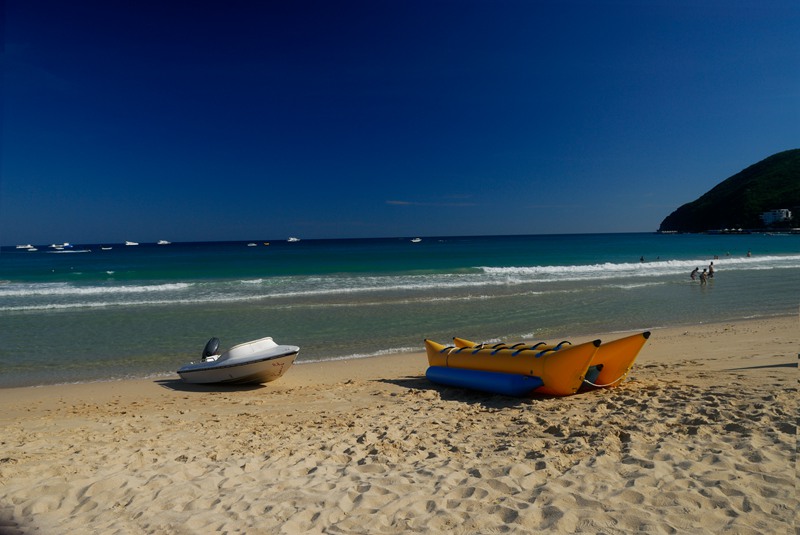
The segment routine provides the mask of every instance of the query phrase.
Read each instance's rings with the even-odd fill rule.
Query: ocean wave
[[[330,275],[266,277],[247,279],[162,282],[156,284],[100,282],[94,285],[83,282],[36,283],[8,283],[0,285],[0,311],[24,311],[174,305],[198,305],[212,303],[233,303],[272,300],[281,305],[289,303],[293,306],[334,306],[341,303],[363,306],[367,301],[382,303],[489,299],[498,294],[505,296],[546,293],[553,291],[585,291],[592,287],[609,285],[626,290],[687,280],[689,272],[696,267],[706,267],[712,260],[719,274],[727,272],[791,269],[800,268],[800,255],[776,255],[753,258],[725,258],[710,260],[670,260],[639,263],[605,263],[584,265],[479,267],[470,271],[452,272],[405,273],[386,275],[363,275],[341,274]],[[562,283],[582,282],[576,286]]]
[[[446,293],[475,289],[507,286],[511,283],[505,278],[488,277],[480,274],[468,275],[439,274],[418,276],[354,277],[333,276],[329,277],[266,279],[262,281],[225,281],[150,285],[77,287],[67,284],[23,285],[0,290],[0,311],[37,310],[52,310],[84,307],[93,308],[127,306],[248,302],[268,299],[279,300],[306,300],[318,298],[356,298],[362,296],[383,294],[380,301],[392,296],[426,294],[427,299],[450,299]],[[475,299],[488,298],[491,294],[469,296]]]
[[[200,295],[192,298],[104,301],[86,301],[70,303],[49,303],[0,306],[0,312],[65,311],[79,309],[97,309],[121,307],[171,306],[194,305],[229,304],[275,300],[280,298],[297,297],[296,295],[250,295],[218,294],[216,295]],[[377,307],[391,305],[399,306],[412,304],[462,302],[502,299],[509,296],[495,294],[443,295],[426,295],[414,297],[405,297],[391,296],[378,300],[352,300],[337,302],[293,301],[270,305],[275,309],[285,310],[289,309],[342,308]],[[530,291],[513,294],[520,297],[561,293],[571,293],[579,290],[558,290],[546,292]]]
[[[787,255],[783,256],[765,256],[746,258],[727,257],[707,259],[671,260],[631,263],[607,263],[580,265],[484,267],[479,268],[486,274],[497,277],[518,277],[518,281],[570,281],[624,277],[649,277],[670,275],[688,272],[696,268],[704,269],[713,262],[716,270],[738,270],[793,269],[800,268],[800,255]]]
[[[381,356],[408,353],[420,353],[425,350],[418,346],[416,347],[401,347],[370,350],[367,352],[334,356],[318,359],[300,360],[300,358],[295,362],[299,365],[333,361],[338,361],[355,360]]]
[[[132,294],[169,292],[183,290],[193,287],[194,283],[177,282],[164,284],[148,285],[114,285],[92,286],[78,286],[67,283],[19,284],[12,284],[0,287],[0,298],[9,297],[50,296],[91,296],[111,294]]]

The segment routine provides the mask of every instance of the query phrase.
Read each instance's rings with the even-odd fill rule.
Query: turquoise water
[[[199,355],[208,337],[220,337],[223,347],[269,335],[279,343],[301,346],[300,361],[349,358],[422,349],[424,337],[445,342],[455,335],[482,340],[528,337],[546,339],[798,313],[800,302],[800,235],[696,235],[610,234],[606,235],[570,235],[424,238],[417,244],[408,239],[318,240],[258,242],[148,244],[101,249],[100,245],[77,245],[58,251],[43,244],[33,252],[8,246],[0,251],[0,387],[152,376],[171,372]],[[713,260],[717,276],[704,287],[688,278],[694,267],[704,268]]]

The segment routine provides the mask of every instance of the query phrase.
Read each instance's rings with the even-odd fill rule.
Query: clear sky
[[[800,2],[763,0],[551,1],[521,0],[207,1],[5,0],[0,237],[1,244],[69,242],[76,243],[262,239],[654,231],[667,214],[744,168],[772,154],[800,146]]]

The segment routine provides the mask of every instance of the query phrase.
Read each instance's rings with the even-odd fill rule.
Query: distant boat
[[[112,250],[112,247],[108,246],[109,247],[104,246],[101,246],[101,250],[105,251],[110,250]]]
[[[422,241],[422,239],[420,238],[415,238],[410,240],[412,241],[410,242],[414,243],[418,243]]]
[[[248,243],[247,246],[250,247],[255,247],[258,245],[255,243]]]
[[[125,245],[128,246],[137,246],[140,244],[137,242],[129,241],[125,241]]]
[[[169,241],[163,240],[159,240],[157,243],[157,245],[168,245],[172,243]]]
[[[26,250],[30,252],[34,252],[38,251],[38,249],[34,247],[31,247]]]
[[[74,247],[68,242],[65,242],[62,244],[52,244],[48,247],[58,250],[62,250],[66,248],[70,248]]]
[[[299,242],[300,240],[299,238],[295,237],[289,237],[287,241],[290,242]]]
[[[29,250],[33,248],[34,247],[30,244],[26,244],[24,245],[18,245],[17,244],[16,249],[27,249]]]

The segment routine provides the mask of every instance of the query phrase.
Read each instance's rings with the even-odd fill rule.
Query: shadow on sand
[[[392,379],[379,379],[378,382],[396,385],[410,390],[438,392],[441,399],[447,401],[454,401],[494,408],[511,408],[534,403],[539,399],[545,399],[545,396],[529,397],[514,397],[440,385],[432,382],[423,376]]]
[[[733,371],[752,370],[759,369],[782,368],[797,368],[799,363],[786,363],[785,364],[781,364],[765,365],[759,366],[743,367],[730,369],[727,371]]]
[[[197,384],[187,383],[179,379],[159,379],[154,382],[163,388],[180,392],[197,392],[201,393],[218,392],[232,392],[253,391],[261,389],[266,385],[253,383],[247,384]]]

